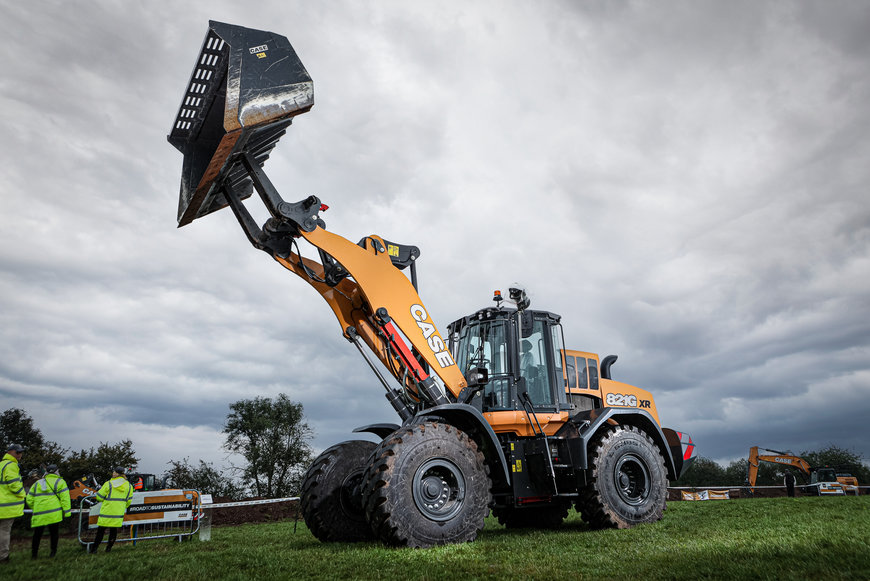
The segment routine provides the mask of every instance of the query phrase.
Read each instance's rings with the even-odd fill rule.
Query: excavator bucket
[[[309,110],[313,105],[313,82],[286,37],[269,32],[211,21],[208,31],[168,139],[184,155],[178,213],[178,227],[228,205],[222,186],[228,182],[242,199],[252,195],[252,183],[248,173],[238,162],[240,155],[249,154],[262,166],[294,117]]]

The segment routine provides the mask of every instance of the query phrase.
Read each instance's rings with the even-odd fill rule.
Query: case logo
[[[250,54],[256,55],[258,59],[266,58],[266,53],[268,50],[268,45],[265,44],[254,47],[249,48]]]
[[[416,322],[440,366],[443,368],[454,365],[451,354],[446,350],[444,341],[437,332],[434,324],[426,321],[429,317],[425,309],[420,305],[416,304],[411,306],[410,313]]]

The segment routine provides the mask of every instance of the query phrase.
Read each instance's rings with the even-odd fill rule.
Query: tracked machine
[[[765,462],[793,468],[802,473],[809,482],[802,488],[811,495],[821,496],[844,495],[848,493],[858,494],[858,480],[850,474],[837,474],[835,467],[813,467],[806,460],[787,451],[780,451],[752,446],[750,450],[747,465],[747,482],[750,490],[750,494],[754,494],[759,468],[759,463]]]
[[[313,195],[295,203],[283,200],[262,169],[271,152],[296,116],[312,109],[313,82],[285,36],[212,21],[168,139],[184,156],[178,213],[178,227],[228,206],[251,244],[308,283],[331,307],[342,333],[368,363],[400,421],[363,426],[354,431],[375,434],[380,443],[359,439],[339,443],[322,452],[306,473],[301,494],[302,511],[309,530],[321,541],[357,541],[378,539],[390,545],[424,547],[475,540],[490,510],[508,527],[557,526],[574,506],[594,528],[628,527],[661,519],[665,507],[667,479],[677,479],[693,458],[694,446],[687,435],[661,426],[650,392],[611,379],[610,368],[616,358],[565,349],[560,315],[532,308],[523,288],[510,288],[505,298],[498,292],[492,305],[453,321],[442,335],[417,291],[416,265],[421,250],[372,234],[355,243],[327,230],[322,216],[328,207]],[[262,226],[254,220],[244,203],[255,191],[270,215]],[[312,256],[303,256],[303,244]]]

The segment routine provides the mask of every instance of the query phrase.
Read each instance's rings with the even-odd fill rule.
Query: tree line
[[[748,457],[733,461],[727,466],[723,466],[706,457],[698,457],[681,478],[672,484],[678,486],[692,486],[696,487],[713,486],[744,486],[748,473]],[[833,467],[839,473],[848,473],[856,477],[860,485],[864,486],[870,484],[870,469],[864,464],[861,455],[852,451],[831,444],[821,450],[800,452],[797,456],[801,457],[813,467]],[[793,467],[765,462],[760,462],[756,482],[756,486],[769,486],[782,485],[785,474],[789,471],[794,474],[799,484],[808,482],[808,478]]]
[[[232,402],[222,430],[224,437],[223,450],[240,455],[245,460],[241,465],[220,469],[202,460],[191,461],[188,457],[168,460],[166,469],[158,476],[164,487],[190,488],[221,497],[236,499],[251,496],[274,498],[297,495],[305,471],[313,458],[310,442],[314,434],[306,422],[302,404],[291,401],[284,393],[274,398],[259,397]],[[136,454],[133,441],[129,438],[116,442],[101,442],[89,448],[74,450],[46,438],[25,410],[11,407],[0,414],[0,446],[19,443],[27,449],[19,467],[25,480],[30,473],[50,464],[56,464],[69,483],[92,476],[100,483],[110,479],[113,469],[119,465],[138,472],[140,459]]]

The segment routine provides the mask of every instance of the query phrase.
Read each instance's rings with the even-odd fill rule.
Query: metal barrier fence
[[[180,541],[191,537],[198,532],[203,515],[200,492],[193,490],[182,490],[166,490],[134,493],[131,504],[127,510],[115,542],[133,542],[165,538],[175,538]],[[100,503],[96,502],[94,495],[82,499],[82,506],[79,510],[78,541],[88,549],[94,543],[98,528]]]
[[[669,486],[668,490],[690,493],[702,493],[707,492],[715,494],[717,498],[730,498],[730,491],[739,491],[740,497],[744,497],[744,491],[750,491],[745,493],[745,497],[753,497],[752,490],[774,489],[785,491],[788,489],[784,485],[762,486],[749,487],[750,486],[697,486],[675,487]],[[804,495],[809,494],[817,496],[829,496],[834,494],[821,491],[821,483],[814,484],[795,484],[795,490],[801,491]],[[856,486],[848,485],[843,487],[843,494],[858,496],[862,494],[870,494],[870,486]],[[815,488],[815,492],[809,490]]]

